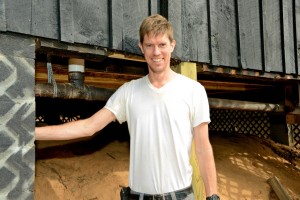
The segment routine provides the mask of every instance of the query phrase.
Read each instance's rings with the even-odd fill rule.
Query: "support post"
[[[286,113],[271,113],[269,114],[270,122],[270,126],[271,124],[270,131],[270,138],[274,141],[285,145],[292,146],[293,144],[293,134],[291,128],[290,129],[291,125],[287,120],[290,120],[290,115],[286,115]]]
[[[194,192],[195,200],[200,200],[205,199],[205,190],[203,180],[201,175],[200,172],[198,164],[198,160],[196,156],[195,147],[195,143],[193,139],[191,153],[190,162],[193,168],[193,177],[192,184]],[[183,62],[178,65],[171,68],[178,73],[188,77],[196,81],[197,81],[197,70],[196,63],[187,62]]]

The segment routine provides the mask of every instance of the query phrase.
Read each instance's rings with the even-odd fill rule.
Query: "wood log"
[[[278,178],[275,176],[272,177],[267,180],[267,181],[274,191],[279,199],[282,200],[292,200],[283,186],[280,182]]]

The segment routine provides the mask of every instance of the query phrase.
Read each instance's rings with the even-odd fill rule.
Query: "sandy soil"
[[[118,126],[118,129],[112,129],[113,124],[91,139],[53,147],[53,142],[37,142],[36,157],[35,200],[110,200],[119,199],[119,194],[120,186],[127,185],[129,162],[129,150],[128,135],[126,128]],[[257,200],[278,199],[275,193],[267,182],[269,178],[275,176],[277,177],[292,199],[300,199],[300,172],[299,168],[300,164],[299,151],[282,146],[268,140],[262,140],[255,137],[240,135],[217,134],[213,133],[211,136],[211,140],[214,150],[218,179],[219,192],[222,200]]]

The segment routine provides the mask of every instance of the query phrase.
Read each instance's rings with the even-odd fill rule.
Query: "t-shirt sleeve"
[[[200,84],[198,82],[195,88],[196,88],[194,92],[193,97],[194,116],[192,121],[193,127],[195,127],[202,123],[206,122],[210,123],[210,115],[209,104],[207,94],[205,88]]]
[[[112,112],[116,117],[116,118],[120,124],[126,121],[126,99],[126,90],[128,83],[125,83],[111,96],[104,107]]]

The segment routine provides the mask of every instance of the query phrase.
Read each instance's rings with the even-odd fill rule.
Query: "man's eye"
[[[153,46],[150,44],[146,44],[146,48],[149,48]]]
[[[161,49],[162,48],[166,47],[166,44],[160,44]]]

